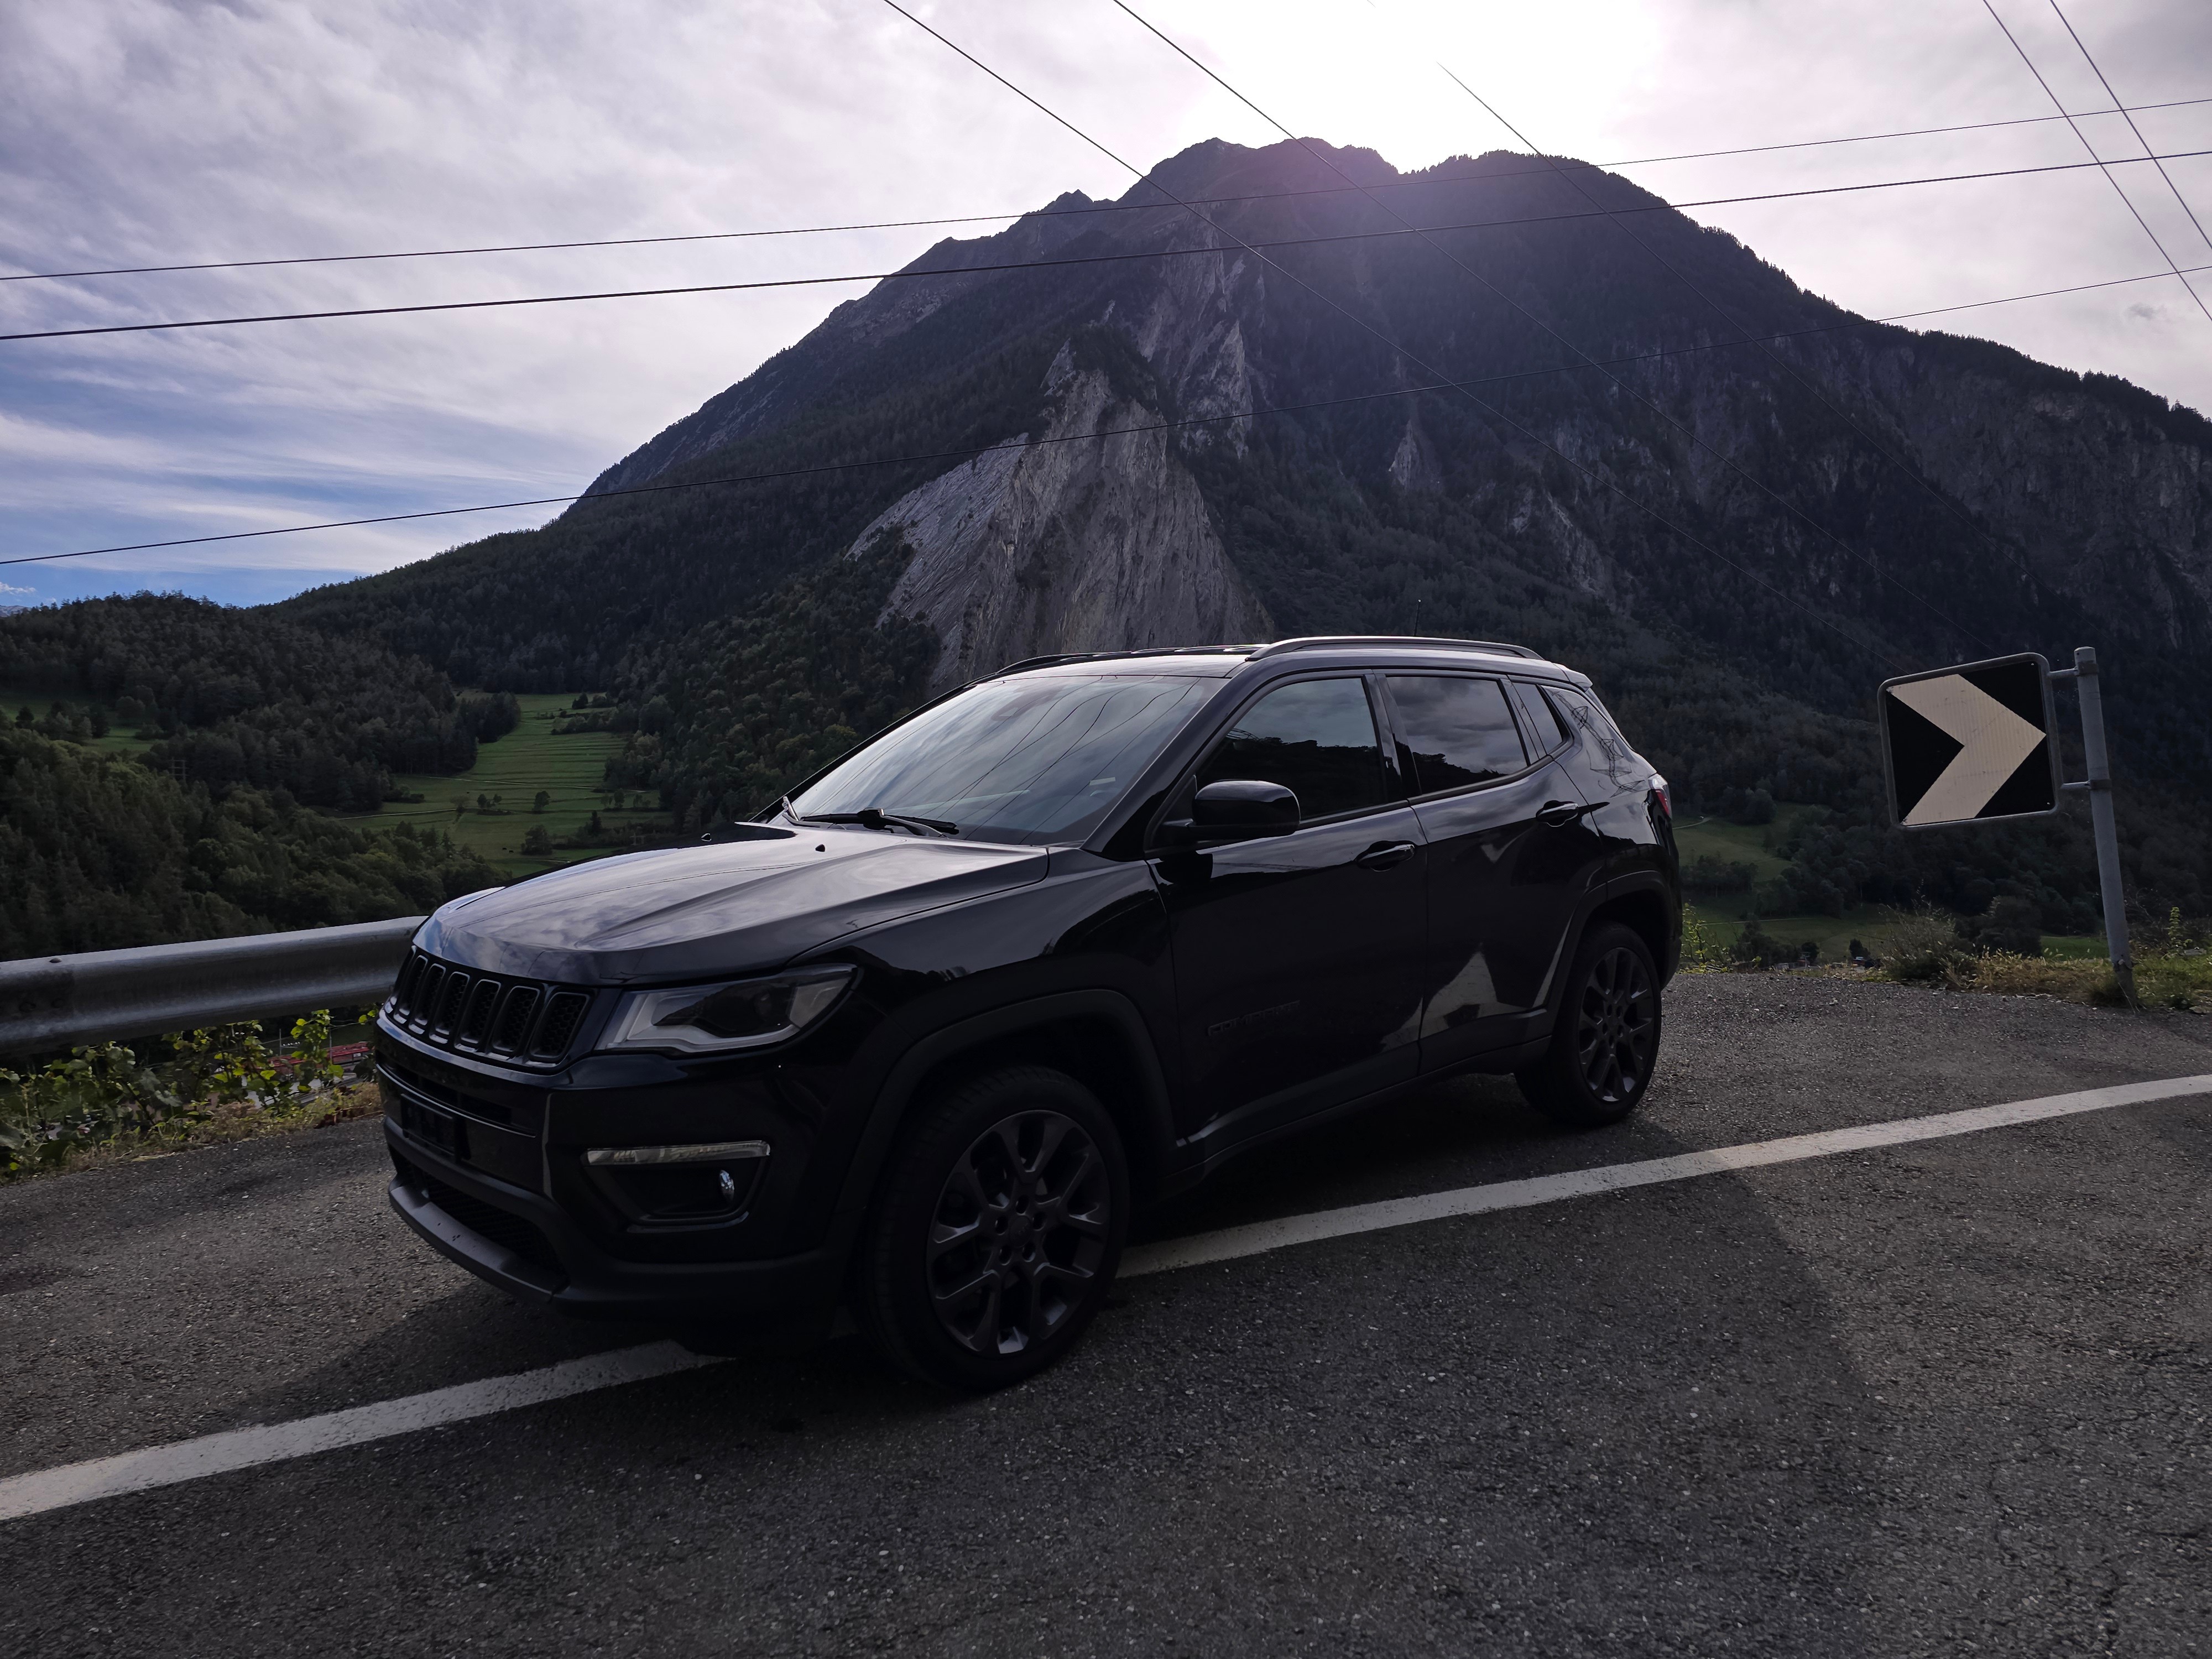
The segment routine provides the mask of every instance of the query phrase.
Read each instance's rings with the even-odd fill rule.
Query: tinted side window
[[[1312,819],[1381,804],[1387,797],[1381,752],[1364,685],[1357,678],[1297,683],[1269,693],[1247,709],[1197,770],[1199,785],[1227,779],[1254,779],[1283,784],[1297,794],[1302,817]]]
[[[1570,737],[1557,712],[1536,686],[1517,680],[1513,686],[1535,747],[1543,754],[1551,754],[1565,745]]]
[[[1577,690],[1555,686],[1547,689],[1547,696],[1560,709],[1565,718],[1584,738],[1585,751],[1592,765],[1607,775],[1616,787],[1626,787],[1635,780],[1636,769],[1632,753],[1607,714],[1595,702]]]
[[[1528,765],[1528,757],[1500,683],[1493,680],[1440,676],[1391,676],[1389,682],[1417,792],[1423,793],[1455,788],[1518,772]]]

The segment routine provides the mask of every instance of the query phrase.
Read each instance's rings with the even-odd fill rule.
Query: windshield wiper
[[[830,823],[855,823],[872,830],[883,830],[894,826],[915,830],[924,830],[945,836],[953,836],[958,834],[958,824],[945,821],[885,811],[874,806],[851,812],[823,813],[802,816],[793,812],[800,822]]]

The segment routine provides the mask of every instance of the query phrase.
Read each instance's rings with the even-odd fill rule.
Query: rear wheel
[[[994,1072],[956,1087],[926,1108],[902,1143],[876,1209],[857,1267],[854,1299],[859,1321],[884,1358],[908,1373],[956,1388],[983,1392],[1034,1375],[1072,1348],[1103,1301],[1119,1261],[1130,1201],[1125,1155],[1114,1122],[1093,1094],[1061,1072],[1024,1065]]]
[[[1577,1127],[1601,1126],[1622,1120],[1642,1101],[1655,1067],[1662,1026],[1657,975],[1649,950],[1641,937],[1624,925],[1607,923],[1587,933],[1575,957],[1550,1048],[1541,1060],[1515,1073],[1517,1083],[1532,1104],[1558,1122]]]

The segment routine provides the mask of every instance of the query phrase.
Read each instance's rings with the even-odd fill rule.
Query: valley
[[[480,746],[475,766],[454,775],[398,774],[391,780],[395,792],[421,799],[392,800],[347,821],[366,829],[387,829],[404,823],[416,830],[438,830],[509,878],[518,878],[637,843],[661,843],[673,833],[673,822],[648,790],[609,790],[603,787],[605,763],[622,749],[622,737],[608,731],[560,732],[556,728],[575,716],[574,693],[520,693],[520,720],[513,732]],[[595,820],[605,840],[595,845],[559,846],[539,854],[524,850],[524,837],[537,829],[556,843],[592,839]],[[533,805],[541,792],[550,798],[542,811]]]

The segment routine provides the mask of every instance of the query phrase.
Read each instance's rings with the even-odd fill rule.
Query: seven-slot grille
[[[476,971],[446,963],[418,951],[410,951],[386,1010],[388,1017],[416,1036],[441,1047],[541,1064],[560,1061],[576,1036],[591,1000],[588,992]]]

